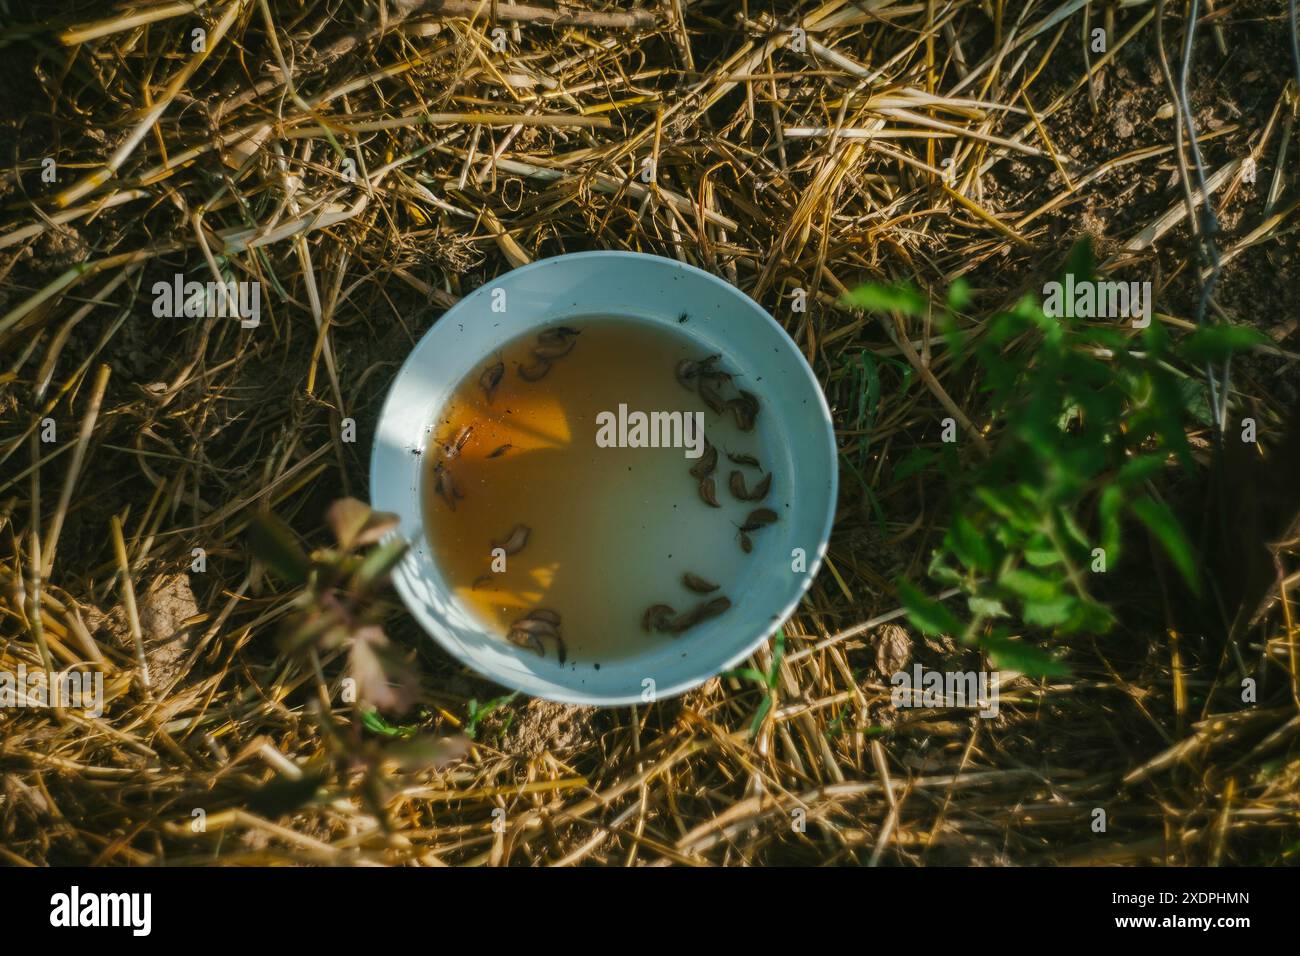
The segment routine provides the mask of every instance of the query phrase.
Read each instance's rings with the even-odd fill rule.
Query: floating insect
[[[704,606],[704,614],[706,618],[717,616],[729,609],[732,605],[730,600],[723,595],[708,602]]]
[[[716,365],[720,358],[720,353],[715,353],[697,362],[699,374],[704,377],[719,379],[724,381],[728,381],[732,378],[730,374],[717,368]]]
[[[557,326],[541,332],[537,337],[537,346],[532,349],[533,361],[527,364],[517,364],[517,371],[520,378],[529,382],[539,381],[549,372],[553,361],[566,355],[573,349],[580,331],[567,326]]]
[[[535,382],[540,380],[550,371],[551,363],[547,358],[536,358],[534,362],[525,365],[521,364],[517,365],[517,372],[520,378],[528,382]]]
[[[501,548],[507,556],[512,556],[522,550],[527,544],[531,530],[527,525],[517,524],[505,537],[498,541],[492,541],[491,545],[493,549]]]
[[[747,517],[745,523],[741,527],[742,532],[748,532],[753,531],[777,521],[778,517],[777,513],[773,510],[769,508],[762,508],[752,511]]]
[[[677,321],[679,324],[683,324],[687,322],[689,318],[689,314],[684,311],[678,316]]]
[[[745,501],[756,501],[761,500],[768,494],[772,480],[772,476],[769,472],[751,489],[747,488],[743,474],[737,470],[732,470],[729,477],[729,486],[732,493],[737,499]]]
[[[699,369],[698,363],[690,359],[682,359],[675,365],[675,376],[679,383],[689,390],[695,390]]]
[[[686,572],[683,576],[682,580],[685,587],[697,593],[709,593],[718,590],[719,586],[691,572]]]
[[[642,617],[641,626],[646,632],[655,631],[667,631],[670,623],[676,612],[674,608],[665,604],[655,604],[646,609]]]
[[[500,457],[513,447],[509,442],[498,447],[488,454],[487,458],[492,459]]]
[[[457,500],[464,497],[455,483],[451,472],[440,462],[435,469],[434,476],[437,494],[441,497],[451,510],[455,511]]]
[[[721,507],[716,499],[715,483],[712,478],[707,477],[700,480],[698,487],[700,497],[704,502],[712,507],[717,508]]]
[[[505,370],[504,362],[499,361],[485,369],[479,379],[479,386],[484,391],[488,404],[492,402],[495,392],[502,380]]]
[[[442,448],[444,459],[449,461],[457,458],[468,441],[473,431],[474,425],[467,425],[462,428],[450,442],[444,444]]]
[[[690,470],[691,476],[697,479],[703,479],[712,474],[716,467],[717,459],[717,449],[705,437],[704,444],[704,450],[699,460]]]
[[[749,493],[746,487],[742,473],[737,470],[730,471],[729,482],[729,486],[732,493],[736,498],[743,500],[747,500]]]
[[[757,458],[748,454],[743,454],[728,453],[727,457],[732,463],[750,467],[759,468],[760,464]]]
[[[723,400],[711,377],[700,376],[698,384],[698,393],[706,405],[716,414],[722,414],[727,405]]]
[[[718,353],[701,360],[685,359],[679,360],[675,367],[675,375],[679,383],[689,390],[695,391],[698,382],[703,379],[715,379],[726,380],[730,379],[730,375],[715,368],[715,364],[720,357]]]
[[[533,349],[533,354],[539,358],[548,360],[561,357],[568,354],[574,347],[579,331],[565,326],[559,326],[543,332],[537,336],[538,346]]]
[[[537,336],[539,344],[545,346],[568,343],[571,348],[573,341],[580,331],[566,326],[558,326],[545,330]]]
[[[761,508],[753,511],[748,515],[744,523],[738,527],[738,537],[741,548],[746,553],[751,553],[753,549],[753,542],[749,534],[778,520],[778,515],[774,510],[767,508]]]
[[[560,614],[547,609],[537,609],[513,622],[506,636],[511,643],[533,650],[540,656],[546,656],[542,638],[555,640],[557,644],[557,656],[559,663],[564,664],[568,655],[560,630]]]
[[[672,620],[667,627],[671,634],[678,635],[704,621],[722,614],[731,607],[731,602],[726,596],[721,596],[702,603],[689,611]]]
[[[548,361],[565,356],[572,348],[574,343],[571,339],[568,343],[543,346],[539,346],[533,349],[532,353],[538,360]]]
[[[739,397],[729,400],[725,405],[733,412],[738,429],[747,432],[753,430],[759,410],[759,404],[756,396],[746,390],[739,390]]]

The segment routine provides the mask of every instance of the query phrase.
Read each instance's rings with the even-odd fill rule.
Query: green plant
[[[954,374],[971,373],[984,401],[971,417],[984,421],[992,437],[987,455],[972,462],[920,449],[901,461],[894,480],[932,468],[944,479],[951,503],[947,525],[927,571],[933,580],[961,591],[969,613],[962,615],[903,580],[897,590],[914,625],[928,633],[946,633],[984,648],[995,665],[1039,676],[1065,672],[1065,666],[1040,648],[1011,638],[1028,627],[1063,635],[1106,632],[1115,622],[1110,608],[1093,595],[1092,575],[1113,570],[1122,556],[1126,518],[1146,528],[1193,591],[1200,587],[1197,556],[1176,515],[1161,497],[1156,481],[1168,468],[1193,464],[1183,424],[1195,407],[1196,391],[1175,367],[1180,360],[1196,364],[1253,346],[1261,337],[1242,328],[1217,326],[1197,330],[1175,347],[1158,320],[1135,336],[1125,327],[1047,316],[1032,296],[986,321],[977,333],[960,328],[954,314],[966,303],[966,288],[957,284],[937,317],[954,363]],[[925,299],[912,288],[867,285],[846,296],[848,304],[921,318],[929,310]],[[1092,277],[1091,249],[1080,243],[1066,265],[1077,281]]]
[[[250,533],[254,553],[268,569],[290,584],[301,586],[281,635],[281,648],[289,655],[304,654],[311,657],[341,649],[348,651],[350,675],[356,683],[355,699],[362,711],[367,704],[383,712],[400,713],[409,708],[418,689],[418,676],[408,660],[397,652],[382,629],[383,606],[374,597],[407,550],[407,542],[395,535],[380,543],[397,525],[397,516],[375,512],[358,500],[350,498],[335,501],[326,515],[338,546],[305,553],[286,524],[269,512],[257,516]]]
[[[856,480],[875,517],[877,524],[883,535],[885,526],[884,512],[866,474],[882,389],[881,365],[889,367],[898,375],[901,382],[900,389],[905,392],[911,383],[913,370],[911,366],[892,358],[880,359],[867,350],[863,349],[858,352],[856,360],[851,359],[847,364],[850,394],[857,397],[850,410],[854,413],[852,420],[853,431],[864,435],[853,455],[841,452],[841,461]]]
[[[785,651],[786,639],[783,627],[777,631],[773,646],[771,664],[766,674],[750,667],[736,668],[726,672],[725,676],[741,678],[751,681],[764,691],[764,695],[751,722],[750,729],[751,736],[757,734],[763,722],[775,703],[781,663]]]
[[[283,652],[316,673],[319,696],[310,707],[317,714],[330,763],[336,771],[363,770],[361,791],[372,813],[385,821],[386,767],[412,772],[454,760],[467,750],[467,738],[423,734],[417,725],[393,725],[382,714],[399,715],[409,711],[419,698],[419,674],[412,660],[391,642],[380,624],[388,610],[377,594],[408,549],[405,540],[389,533],[398,526],[397,516],[376,512],[354,498],[336,500],[326,515],[337,545],[305,553],[291,530],[270,511],[257,515],[249,534],[254,554],[271,573],[300,589],[282,626],[280,641]],[[325,765],[309,768],[301,780],[275,779],[254,797],[253,805],[283,813],[310,800],[326,777]],[[336,652],[346,653],[351,689],[342,698],[352,705],[352,719],[344,724],[335,715],[324,679],[322,658]]]
[[[476,698],[471,698],[468,703],[468,716],[464,731],[467,737],[472,740],[477,739],[477,733],[480,723],[497,710],[508,704],[518,696],[519,692],[515,691],[507,695],[499,696],[487,701],[480,705]]]

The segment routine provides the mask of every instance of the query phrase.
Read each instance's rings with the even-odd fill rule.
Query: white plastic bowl
[[[810,367],[787,334],[759,305],[730,284],[699,269],[659,256],[611,251],[563,255],[522,267],[485,284],[448,311],[421,339],[395,378],[379,418],[371,462],[372,506],[401,516],[399,531],[413,546],[393,576],[394,586],[417,621],[449,653],[479,673],[510,688],[566,703],[611,706],[644,702],[683,693],[747,658],[794,610],[821,565],[833,520],[837,495],[837,455],[829,409]],[[543,659],[490,633],[454,599],[430,552],[421,499],[422,459],[436,417],[462,379],[507,342],[530,330],[576,316],[619,316],[663,322],[699,341],[701,354],[722,353],[722,365],[762,384],[760,425],[766,467],[782,478],[781,520],[754,537],[755,547],[743,581],[729,589],[734,608],[649,652],[593,666],[560,665],[552,654]],[[507,311],[492,311],[493,291],[505,290]],[[796,549],[802,549],[806,571],[794,571]]]

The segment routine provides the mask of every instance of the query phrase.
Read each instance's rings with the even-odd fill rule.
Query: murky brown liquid
[[[426,457],[425,523],[435,559],[458,598],[504,640],[511,623],[535,608],[558,611],[570,665],[587,667],[674,640],[666,634],[644,634],[640,618],[649,605],[663,602],[684,612],[702,599],[681,586],[682,573],[692,571],[726,587],[741,576],[746,557],[737,543],[736,526],[754,505],[729,500],[725,452],[762,454],[761,429],[742,434],[731,420],[708,411],[699,396],[680,385],[673,372],[680,358],[704,358],[704,348],[671,327],[625,318],[572,319],[564,323],[580,331],[573,349],[536,382],[522,380],[517,366],[531,363],[536,332],[516,340],[486,360],[461,383],[437,421]],[[715,476],[720,509],[702,502],[689,469],[698,462],[679,447],[598,447],[597,415],[617,411],[620,403],[644,412],[704,412],[705,433],[721,454]],[[506,559],[505,571],[493,572],[493,550],[521,523],[531,529],[525,548]],[[435,490],[438,463],[449,471],[462,496],[453,510]],[[479,383],[480,372],[500,359],[506,371],[490,403]],[[449,460],[444,449],[467,425],[473,428],[459,453]],[[547,657],[555,656],[555,643],[544,640]]]

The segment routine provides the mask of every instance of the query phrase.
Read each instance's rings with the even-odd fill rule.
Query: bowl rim
[[[486,280],[478,287],[495,286],[508,279],[542,267],[552,268],[577,260],[606,259],[615,262],[654,260],[669,267],[691,273],[717,286],[742,301],[780,335],[785,347],[796,357],[800,372],[816,397],[824,430],[830,470],[825,515],[799,591],[772,617],[773,626],[761,630],[715,669],[680,678],[664,687],[656,683],[652,700],[665,700],[685,693],[728,671],[751,655],[781,629],[795,612],[820,571],[836,518],[839,484],[839,458],[830,406],[811,366],[787,330],[761,305],[736,285],[697,266],[659,255],[620,250],[587,250],[539,259]],[[481,662],[463,653],[459,645],[445,638],[426,622],[425,608],[409,590],[399,570],[391,580],[406,609],[424,633],[453,658],[483,678],[514,691],[560,703],[588,706],[615,707],[646,703],[642,694],[601,693],[565,685],[549,678],[542,678],[546,688],[523,686],[512,674],[484,671]],[[372,506],[379,464],[381,423],[388,417],[390,406],[396,399],[397,385],[410,370],[421,342],[471,298],[474,290],[448,309],[420,336],[391,380],[375,424],[371,449],[368,493]]]

